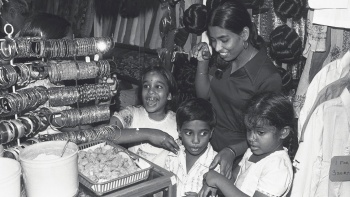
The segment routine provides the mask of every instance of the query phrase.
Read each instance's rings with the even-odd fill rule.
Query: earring
[[[247,49],[249,44],[248,43],[247,41],[244,41],[243,44],[244,49]]]

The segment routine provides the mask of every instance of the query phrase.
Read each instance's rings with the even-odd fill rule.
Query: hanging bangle
[[[226,147],[224,148],[229,149],[233,154],[235,158],[237,155],[235,151],[235,150],[230,147]]]

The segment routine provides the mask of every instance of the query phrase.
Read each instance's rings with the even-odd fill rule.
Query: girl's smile
[[[169,88],[166,80],[162,75],[157,72],[152,71],[144,75],[144,77],[142,83],[142,98],[143,104],[146,110],[149,114],[149,117],[155,120],[161,120],[165,117],[166,113],[166,105],[169,99],[170,101],[171,99],[171,95],[169,92]]]

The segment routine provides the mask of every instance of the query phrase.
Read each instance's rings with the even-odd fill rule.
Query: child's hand
[[[219,163],[220,165],[220,170],[221,174],[225,176],[226,178],[231,179],[232,176],[233,162],[235,160],[235,156],[229,149],[225,148],[222,150],[217,154],[209,167],[210,169],[214,169]]]
[[[217,176],[221,176],[220,174],[213,170],[209,170],[208,172],[203,175],[203,185],[201,189],[198,194],[198,197],[208,197],[209,193],[210,195],[211,196],[216,196],[217,189],[216,184],[215,177]]]
[[[210,56],[210,52],[208,44],[204,42],[202,42],[197,44],[191,49],[190,53],[190,57],[194,57],[195,58],[199,61],[202,61],[209,60],[211,55]]]
[[[166,133],[160,130],[156,129],[152,129],[151,135],[149,138],[150,143],[154,145],[159,146],[172,152],[177,155],[177,151],[179,150],[179,147],[175,141],[173,137]]]

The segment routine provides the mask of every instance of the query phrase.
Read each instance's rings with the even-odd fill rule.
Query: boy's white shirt
[[[208,143],[208,147],[206,150],[198,159],[194,164],[188,173],[187,172],[185,147],[181,144],[177,156],[173,153],[168,151],[164,151],[163,153],[168,152],[167,156],[165,160],[165,163],[163,167],[167,170],[174,173],[176,177],[177,189],[177,196],[181,197],[185,195],[185,192],[194,192],[198,193],[202,187],[203,183],[203,176],[209,169],[209,167],[214,158],[217,154],[217,152],[213,150],[212,146]],[[220,172],[220,167],[219,165],[213,170]]]

